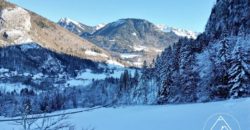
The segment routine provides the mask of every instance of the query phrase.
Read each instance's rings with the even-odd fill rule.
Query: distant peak
[[[113,25],[111,26],[117,26],[125,23],[127,21],[124,19],[120,19],[118,20],[109,24]]]
[[[161,31],[170,33],[168,32],[172,32],[179,36],[184,37],[195,39],[198,37],[196,36],[200,33],[190,31],[188,30],[177,28],[172,27],[162,24],[157,24],[156,27]]]
[[[66,17],[64,17],[60,19],[58,23],[63,23],[68,24],[72,23],[78,25],[79,25],[79,22],[78,22]]]
[[[107,25],[106,23],[102,23],[98,24],[95,26],[95,30],[97,30],[101,29]]]
[[[69,20],[69,18],[65,17],[61,18],[60,18],[59,22],[65,22]]]
[[[124,19],[119,19],[121,20],[130,21],[128,20],[135,21],[148,21],[144,19],[134,18],[122,18]]]
[[[134,18],[127,18],[118,20],[119,21],[127,22],[140,23],[149,23],[153,24],[149,21],[144,19]]]

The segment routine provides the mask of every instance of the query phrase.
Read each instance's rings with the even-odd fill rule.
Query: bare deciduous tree
[[[17,120],[14,121],[16,126],[17,125],[22,126],[23,130],[57,130],[64,129],[73,130],[74,128],[74,126],[65,121],[67,121],[68,117],[65,113],[59,114],[55,116],[51,116],[46,114],[47,113],[43,114],[32,115],[31,112],[32,108],[31,105],[30,100],[26,100],[25,102],[24,100],[23,106],[20,108],[19,109],[20,115],[21,113],[21,118]]]
[[[69,118],[68,117],[66,114],[62,114],[62,115],[55,117],[50,117],[45,115],[47,114],[44,114],[40,121],[35,122],[36,128],[33,130],[55,130],[66,129],[73,130],[74,128],[74,126],[67,122],[65,121]]]
[[[24,116],[22,116],[20,120],[16,121],[15,122],[16,125],[18,125],[22,126],[23,130],[59,130],[64,129],[73,130],[74,128],[74,126],[67,122],[68,116],[66,114],[62,114],[54,117],[50,116],[45,115],[47,114],[39,115],[28,115],[24,114]]]

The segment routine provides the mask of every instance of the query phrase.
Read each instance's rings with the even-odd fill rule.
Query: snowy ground
[[[93,127],[97,130],[208,130],[203,128],[206,123],[211,116],[220,113],[233,116],[238,122],[242,130],[249,130],[250,126],[250,97],[245,99],[234,100],[212,103],[201,104],[179,105],[150,106],[136,106],[113,108],[103,108],[94,110],[89,112],[85,112],[71,115],[69,121],[75,125],[77,130],[81,130],[82,128],[86,128]],[[0,121],[1,130],[17,130],[18,128],[10,123],[3,122],[2,124]],[[234,122],[227,120],[229,125],[232,127]],[[69,110],[72,111],[79,110],[78,108],[74,110]],[[217,122],[214,118],[213,122]],[[240,130],[236,129],[232,128],[232,130]],[[226,117],[223,118],[227,119]]]
[[[21,84],[16,84],[4,83],[0,83],[0,92],[11,92],[15,90],[17,91],[15,92],[20,92],[21,90],[25,88],[30,88],[26,86]]]
[[[121,74],[124,73],[125,70],[127,70],[131,73],[132,77],[135,72],[135,69],[120,67],[122,66],[112,64],[108,64],[108,68],[111,70],[113,70],[112,72],[96,73],[89,69],[84,70],[86,71],[80,72],[79,72],[76,78],[71,78],[73,79],[68,80],[66,84],[68,84],[70,86],[86,86],[91,84],[93,79],[96,80],[104,80],[106,78],[111,77],[116,78],[120,78]]]
[[[129,59],[137,57],[140,57],[141,55],[136,54],[124,53],[122,54],[120,54],[121,58],[125,59]]]

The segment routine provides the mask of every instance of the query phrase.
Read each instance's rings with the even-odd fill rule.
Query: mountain
[[[199,33],[190,31],[183,29],[175,28],[167,26],[162,24],[157,24],[159,25],[155,25],[162,31],[167,32],[172,32],[181,37],[186,37],[190,39],[196,39]]]
[[[113,74],[116,69],[118,74],[120,72],[117,68],[121,68],[127,65],[118,59],[112,57],[110,53],[90,42],[76,35],[56,24],[39,15],[3,0],[1,0],[0,3],[0,74],[0,85],[7,86],[15,86],[20,85],[34,87],[46,87],[42,89],[47,89],[48,87],[79,86],[85,85],[91,82],[92,79],[84,77],[79,78],[80,75],[86,73],[89,75],[100,75],[104,78],[108,77]]]
[[[102,29],[97,30],[93,33],[87,33],[89,34],[84,33],[80,36],[94,43],[100,47],[110,51],[116,56],[121,58],[128,63],[134,66],[141,66],[144,60],[147,60],[150,64],[155,57],[166,47],[178,41],[182,37],[195,38],[196,34],[189,31],[181,30],[174,29],[174,28],[167,32],[162,30],[157,26],[150,22],[146,20],[140,19],[120,19],[120,20],[110,23],[101,28]],[[71,30],[70,26],[64,27],[69,30]],[[62,25],[60,22],[60,20],[58,25]],[[74,28],[78,28],[76,25]],[[78,34],[73,31],[73,33]]]
[[[77,36],[54,23],[40,16],[35,13],[22,8],[15,5],[7,2],[3,0],[1,0],[0,29],[0,36],[1,34],[0,42],[0,46],[7,46],[25,43],[34,42],[45,48],[52,50],[59,53],[63,53],[76,56],[77,57],[85,59],[90,59],[96,61],[105,61],[109,59],[110,53],[97,46],[86,40]],[[90,51],[94,52],[98,55],[91,55],[88,53],[86,53]]]
[[[78,35],[84,35],[84,33],[91,34],[96,31],[96,28],[95,27],[91,27],[78,22],[72,20],[68,18],[61,18],[58,22],[59,25],[69,30],[69,31],[74,33]]]
[[[145,46],[160,47],[169,45],[168,41],[171,40],[175,40],[179,38],[174,36],[176,35],[167,35],[163,32],[158,31],[155,25],[145,20],[139,19],[120,19],[120,20],[107,24],[106,26],[99,30],[94,33],[94,34],[87,38],[103,47],[115,52],[125,53],[137,51],[133,48],[136,46]]]
[[[105,26],[107,25],[104,23],[100,23],[102,24],[99,24],[95,26],[95,30],[98,30],[104,27]]]
[[[96,31],[104,27],[107,24],[99,24],[95,26],[89,26],[76,21],[72,20],[68,18],[62,18],[56,23],[59,25],[73,33],[78,35],[81,36],[90,35],[94,33]]]

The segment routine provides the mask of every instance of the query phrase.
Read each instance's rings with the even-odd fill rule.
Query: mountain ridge
[[[141,66],[144,60],[145,60],[150,64],[157,55],[166,47],[176,42],[181,38],[186,36],[186,33],[189,38],[196,38],[194,33],[188,34],[182,30],[181,31],[171,28],[172,30],[168,32],[165,32],[159,28],[160,27],[148,21],[143,19],[128,18],[126,19],[120,19],[116,21],[107,24],[98,30],[92,33],[85,31],[80,33],[82,33],[81,37],[87,39],[98,46],[107,50],[114,54],[114,56],[119,57],[126,62],[135,66]],[[58,24],[67,29],[71,31],[73,26],[72,25],[73,22],[67,25],[66,20],[63,24],[60,19]],[[75,29],[80,28],[75,23]],[[80,34],[73,31],[72,32],[79,35]],[[130,57],[127,53],[131,53]]]
[[[31,11],[22,8],[14,4],[4,1],[6,0],[1,0],[1,29],[0,33],[1,37],[0,42],[0,46],[6,46],[25,43],[30,42],[35,42],[39,44],[43,47],[58,52],[76,56],[77,57],[85,59],[90,59],[94,61],[100,62],[104,62],[110,59],[111,54],[105,50],[82,38],[65,29],[53,22]],[[101,55],[89,55],[89,53],[84,53],[87,51],[93,51]],[[114,58],[114,60],[120,60]]]

